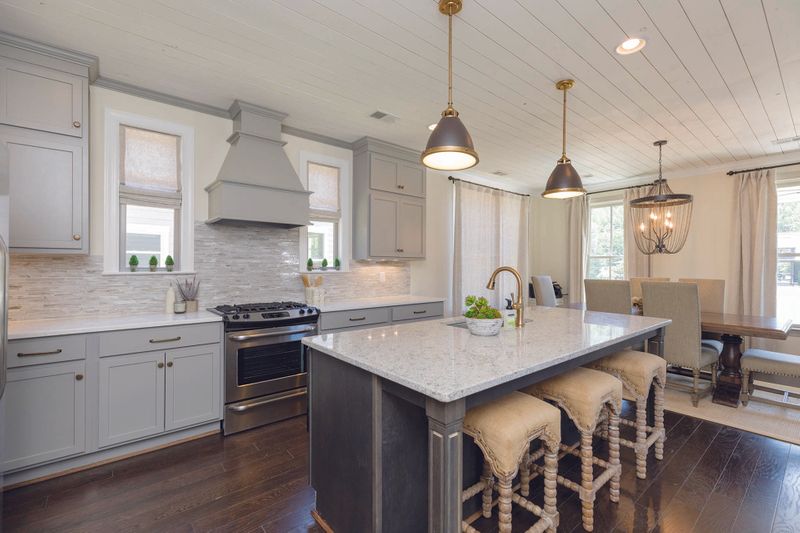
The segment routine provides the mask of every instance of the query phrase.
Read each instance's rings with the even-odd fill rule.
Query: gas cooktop
[[[288,322],[295,323],[315,322],[319,313],[318,309],[299,302],[271,302],[267,303],[253,303],[229,305],[220,305],[209,309],[209,311],[222,316],[224,321],[228,326],[235,325],[247,325],[253,327],[275,327],[284,325]]]

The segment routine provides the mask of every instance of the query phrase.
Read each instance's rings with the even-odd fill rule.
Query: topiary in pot
[[[328,264],[327,258],[326,260],[325,257],[322,261],[321,265],[321,269],[324,271],[327,270]]]
[[[129,265],[131,273],[132,272],[136,272],[139,263],[139,259],[136,255],[132,255],[129,260]]]
[[[168,272],[172,272],[174,268],[174,260],[171,255],[168,255],[165,260],[165,267]]]
[[[335,270],[339,271],[341,268],[341,262],[339,258],[335,258],[334,262],[334,266]]]
[[[158,265],[158,261],[157,257],[153,255],[149,260],[149,267],[151,272],[155,272],[157,269]]]
[[[313,259],[309,258],[307,261],[306,265],[308,271],[313,271],[314,266]]]

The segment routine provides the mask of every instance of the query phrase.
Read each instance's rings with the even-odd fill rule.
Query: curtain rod
[[[457,178],[452,177],[454,176],[449,176],[448,179],[453,182],[458,181],[475,185],[493,190],[495,190],[507,193],[521,196],[525,197],[529,197],[531,195],[506,190],[501,188],[494,187]]]
[[[800,162],[796,162],[792,163],[787,163],[761,167],[742,170],[732,170],[727,172],[727,175],[730,176],[737,174],[749,172],[779,168],[791,166],[800,165]]]
[[[648,183],[617,188],[605,190],[588,192],[587,195],[601,194],[621,191],[633,189],[641,187],[650,187],[654,184],[652,182]]]

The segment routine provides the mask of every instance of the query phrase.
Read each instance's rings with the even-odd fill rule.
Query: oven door
[[[300,341],[303,337],[316,334],[317,328],[315,323],[274,328],[230,332],[226,333],[226,382],[225,399],[226,403],[244,400],[306,386],[307,381],[305,348]]]

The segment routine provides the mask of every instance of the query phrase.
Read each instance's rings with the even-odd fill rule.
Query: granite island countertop
[[[442,402],[450,402],[536,372],[645,333],[652,333],[672,322],[667,319],[595,312],[563,308],[536,307],[526,311],[526,326],[518,329],[506,327],[495,337],[472,336],[466,328],[448,325],[465,320],[460,317],[401,324],[362,330],[336,332],[303,338],[304,344],[328,355]]]

